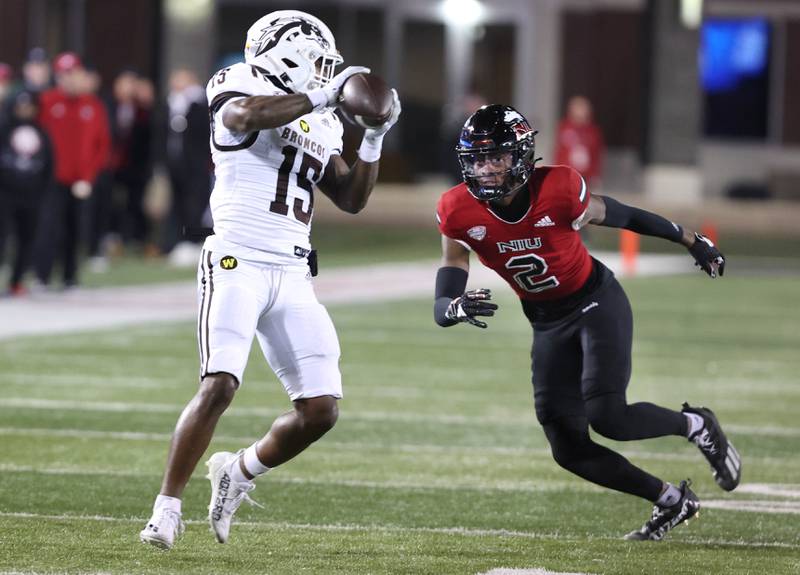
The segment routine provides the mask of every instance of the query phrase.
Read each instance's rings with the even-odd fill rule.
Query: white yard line
[[[404,453],[466,455],[479,453],[486,454],[519,457],[533,457],[551,459],[550,448],[507,447],[471,445],[455,446],[432,444],[356,442],[326,441],[326,448],[330,450],[357,451],[373,450],[377,449]],[[70,429],[1,427],[0,436],[66,438],[129,441],[144,441],[167,442],[171,439],[171,434],[159,433]],[[624,456],[642,460],[696,462],[699,456],[695,450],[688,448],[682,453],[673,453],[655,452],[633,449],[619,450]],[[221,436],[213,438],[220,442],[249,444],[259,437],[253,436]],[[768,457],[751,457],[747,460],[762,463],[782,463],[784,459]],[[751,493],[782,496],[786,493],[757,492],[758,487],[753,487]]]
[[[483,454],[507,456],[551,459],[550,448],[539,448],[483,446],[478,445],[456,446],[429,444],[413,444],[325,441],[326,450],[358,451],[377,450],[405,453],[459,455]],[[171,439],[171,434],[138,432],[35,428],[7,428],[0,428],[0,436],[63,438],[74,438],[84,440],[146,441],[167,442]],[[692,462],[697,461],[699,456],[693,449],[685,453],[660,453],[631,450],[622,450],[622,455],[639,459],[663,461],[661,460]],[[214,436],[216,442],[250,444],[259,437]]]
[[[590,483],[578,483],[567,481],[549,481],[545,484],[536,483],[534,477],[529,481],[503,481],[477,484],[460,482],[445,477],[442,481],[426,479],[424,483],[417,481],[378,481],[355,479],[323,479],[277,476],[269,480],[280,483],[307,485],[335,485],[390,489],[431,489],[451,491],[465,490],[486,492],[503,491],[541,492],[570,490],[577,492],[589,492],[602,493],[603,489]],[[776,483],[743,483],[738,487],[735,495],[749,494],[762,495],[775,498],[767,500],[752,500],[730,499],[701,501],[704,507],[745,511],[761,511],[779,513],[800,513],[800,493],[796,485]],[[15,473],[31,473],[47,475],[82,475],[124,477],[161,477],[161,472],[154,472],[97,468],[83,465],[72,467],[59,467],[58,464],[41,467],[11,463],[0,463],[0,471]],[[413,445],[392,445],[385,449],[392,451],[443,453],[453,453],[450,449],[439,446]],[[328,442],[328,452],[338,449],[361,452],[383,446],[346,443]],[[462,454],[473,454],[496,453],[493,448],[456,448]],[[252,438],[218,437],[219,441],[234,441],[244,444],[251,442]],[[549,450],[529,450],[533,455],[549,458]],[[9,434],[2,428],[0,435],[27,435],[24,430],[15,430]],[[169,436],[164,434],[158,441],[169,441]],[[681,460],[696,460],[698,457],[682,457]],[[638,453],[625,453],[630,458]],[[651,459],[663,459],[654,455]],[[98,434],[88,437],[103,437]],[[82,437],[76,433],[73,437]]]
[[[64,293],[39,294],[28,298],[6,298],[0,301],[0,340],[23,335],[62,333],[140,324],[188,320],[196,318],[196,287],[194,282],[129,287],[88,289],[80,289]],[[324,304],[348,304],[362,302],[373,302],[432,296],[438,260],[412,263],[396,263],[355,267],[324,269],[314,281],[316,293]],[[638,275],[660,275],[692,272],[691,257],[680,255],[644,254],[639,257]],[[511,290],[498,276],[477,262],[471,267],[470,285]],[[619,255],[610,251],[593,254],[618,274],[624,276]]]
[[[405,481],[290,477],[270,477],[269,483],[284,485],[335,486],[374,489],[418,491],[496,493],[501,492],[542,493],[570,491],[577,493],[603,493],[603,489],[588,483],[582,484],[566,481],[549,481],[545,484],[537,483],[532,479],[530,483],[525,484],[506,481],[494,484],[479,484],[454,482],[451,478],[433,479],[427,478],[423,481],[414,481],[413,478]],[[0,471],[7,473],[30,473],[40,475],[65,476],[101,476],[132,479],[145,477],[160,478],[163,474],[159,472],[125,471],[83,467],[65,468],[52,467],[42,468],[31,466],[0,463]],[[206,477],[198,470],[194,478],[202,481]]]
[[[148,402],[107,402],[17,397],[0,397],[0,408],[19,408],[49,410],[121,413],[180,413],[185,406],[181,404],[172,404]],[[511,425],[528,428],[539,428],[538,424],[533,417],[510,420],[507,415],[494,415],[472,416],[452,414],[431,414],[404,412],[363,411],[342,412],[340,421],[349,420],[412,423],[434,423],[438,425]],[[782,437],[793,437],[800,436],[800,428],[735,425],[730,427],[739,435]],[[240,416],[273,417],[283,413],[284,409],[276,409],[256,407],[239,407],[233,406],[226,413]],[[659,454],[658,457],[669,457],[669,454]]]
[[[304,530],[331,532],[377,532],[393,534],[432,534],[453,535],[467,537],[510,537],[540,540],[554,540],[573,543],[583,543],[587,541],[619,541],[618,537],[598,537],[594,536],[582,537],[566,536],[562,531],[543,532],[497,529],[480,529],[461,527],[407,527],[395,525],[318,524],[279,522],[237,521],[236,525],[287,531]],[[0,517],[23,519],[48,520],[62,521],[69,520],[126,523],[145,523],[146,517],[131,517],[125,518],[96,515],[44,514],[5,512],[0,512]],[[747,548],[769,548],[800,549],[800,544],[787,543],[774,541],[768,542],[749,542],[740,540],[702,539],[694,538],[678,541],[682,544],[699,546],[718,545]],[[185,520],[188,525],[207,525],[207,520]]]
[[[737,493],[748,493],[762,495],[788,498],[793,499],[800,499],[800,484],[777,484],[755,483],[748,483],[737,486]]]
[[[800,515],[800,502],[794,501],[760,500],[701,500],[701,508],[745,512]]]

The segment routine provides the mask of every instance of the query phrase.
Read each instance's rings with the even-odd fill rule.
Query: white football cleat
[[[211,483],[211,497],[209,507],[209,523],[219,543],[225,543],[228,539],[232,516],[244,500],[250,504],[263,507],[249,497],[248,493],[254,489],[255,485],[252,481],[242,482],[236,482],[231,478],[230,471],[232,465],[239,465],[238,461],[244,449],[236,453],[226,452],[218,452],[213,454],[206,463],[209,470],[207,477]]]
[[[164,550],[170,550],[175,542],[184,532],[185,526],[181,518],[181,514],[173,510],[161,507],[155,510],[151,518],[146,526],[140,533],[140,539],[143,543],[147,543]]]

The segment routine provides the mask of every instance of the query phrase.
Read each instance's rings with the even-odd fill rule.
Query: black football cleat
[[[712,469],[713,476],[717,484],[726,491],[732,491],[739,485],[741,474],[741,459],[733,444],[728,441],[719,423],[714,414],[710,409],[703,407],[691,407],[685,402],[682,409],[682,413],[691,413],[699,415],[703,418],[704,423],[702,428],[689,437],[689,441],[695,443],[708,461]]]
[[[681,481],[679,488],[682,494],[681,498],[675,505],[668,507],[662,507],[658,505],[654,505],[651,517],[640,529],[628,533],[623,539],[637,541],[650,540],[659,541],[672,529],[681,523],[686,522],[698,514],[700,507],[700,501],[694,492],[689,488],[691,480]]]

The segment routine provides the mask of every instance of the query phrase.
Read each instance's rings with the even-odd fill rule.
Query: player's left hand
[[[373,139],[382,138],[391,128],[397,121],[401,112],[401,106],[398,94],[396,90],[392,88],[393,103],[391,112],[387,120],[379,126],[375,128],[369,128],[365,130],[364,137]]]
[[[721,277],[724,273],[725,261],[724,257],[712,241],[701,234],[695,233],[695,241],[688,249],[695,260],[695,264],[708,274],[712,278],[716,278],[717,274]]]

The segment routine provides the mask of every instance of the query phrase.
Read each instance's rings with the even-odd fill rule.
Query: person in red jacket
[[[80,216],[86,200],[90,197],[97,174],[107,161],[110,147],[110,136],[106,108],[95,94],[86,92],[81,59],[71,51],[57,55],[52,64],[57,87],[41,93],[40,123],[52,140],[54,154],[56,187],[44,200],[35,267],[38,280],[43,284],[48,284],[56,254],[62,259],[64,287],[77,285],[77,258]]]
[[[593,119],[592,105],[585,96],[573,96],[568,103],[566,116],[559,124],[556,143],[555,164],[569,166],[576,170],[587,182],[590,187],[596,187],[602,175],[602,164],[605,151],[605,145],[602,132]]]

